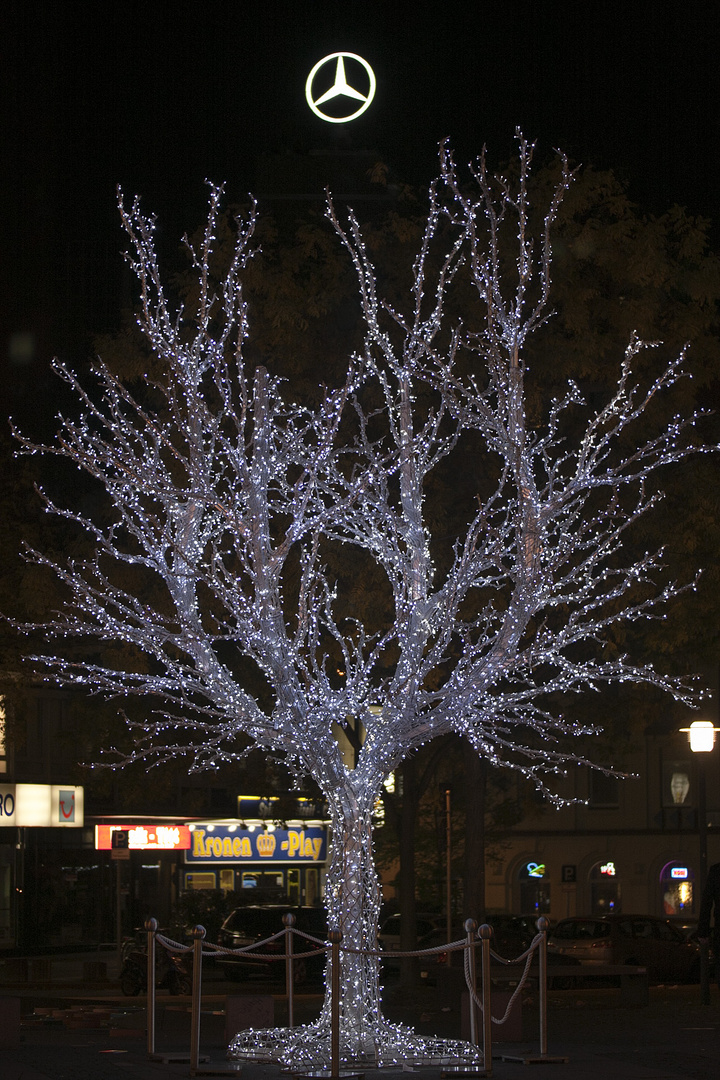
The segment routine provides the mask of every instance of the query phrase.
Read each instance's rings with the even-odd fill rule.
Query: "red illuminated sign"
[[[96,825],[95,830],[95,846],[97,850],[112,850],[112,832],[125,830],[128,834],[128,849],[133,850],[188,850],[191,845],[191,835],[188,826],[168,825]]]

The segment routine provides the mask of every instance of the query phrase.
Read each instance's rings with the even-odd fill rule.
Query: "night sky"
[[[113,326],[122,305],[121,236],[113,192],[119,182],[128,193],[139,193],[173,236],[201,222],[205,197],[204,178],[226,182],[231,200],[257,189],[266,155],[304,156],[365,149],[386,163],[396,179],[425,184],[433,175],[438,141],[449,135],[460,158],[473,156],[487,142],[491,160],[500,162],[511,154],[516,124],[537,143],[542,157],[559,145],[575,162],[613,168],[628,186],[631,196],[651,213],[677,202],[720,223],[720,196],[717,185],[720,96],[717,14],[708,2],[664,5],[646,0],[587,2],[480,0],[422,2],[226,0],[48,2],[5,0],[0,16],[2,117],[2,351],[6,386],[17,386],[40,385],[52,354],[69,355],[86,348],[89,335]],[[304,81],[316,60],[338,48],[361,54],[373,65],[378,81],[377,97],[363,117],[341,130],[314,117],[304,101]]]

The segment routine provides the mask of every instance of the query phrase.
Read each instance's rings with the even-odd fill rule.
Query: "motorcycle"
[[[177,954],[169,952],[162,946],[156,948],[155,975],[155,989],[167,989],[171,995],[190,995],[192,991],[192,959],[190,953]],[[147,990],[147,951],[139,948],[125,950],[120,975],[120,987],[125,996],[135,996]]]

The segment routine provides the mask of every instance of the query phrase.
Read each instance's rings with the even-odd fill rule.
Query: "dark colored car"
[[[503,959],[510,961],[514,960],[525,952],[537,934],[536,920],[534,916],[495,915],[488,917],[487,921],[493,931],[491,942],[491,950]],[[421,959],[420,976],[431,985],[435,980],[437,965],[445,965],[447,957],[447,952],[441,952]],[[419,943],[417,947],[425,949],[438,947],[447,941],[447,933],[445,929],[438,929],[426,935]],[[466,933],[464,929],[455,928],[452,935],[454,941],[466,939]],[[480,944],[476,948],[476,966],[481,963]],[[462,955],[459,951],[452,964],[462,965]],[[495,962],[491,956],[491,964]]]
[[[639,915],[608,915],[599,917],[562,919],[551,931],[548,938],[548,955],[566,957],[586,965],[613,964],[635,965],[646,968],[650,979],[657,981],[693,982],[699,980],[699,949],[696,943],[689,941],[667,918]]]
[[[284,929],[283,916],[291,912],[295,917],[295,928],[324,941],[327,937],[327,922],[325,910],[317,907],[263,906],[248,905],[237,908],[225,919],[218,936],[218,944],[231,949],[246,948],[261,942]],[[259,946],[257,950],[262,957],[218,954],[218,961],[230,978],[242,979],[254,973],[271,980],[280,981],[285,979],[286,965],[283,958],[286,952],[285,937]],[[321,978],[325,965],[325,954],[311,955],[318,946],[297,934],[293,941],[293,977],[296,984]]]
[[[448,944],[447,928],[438,928],[425,935],[418,943],[418,950],[440,950],[420,958],[420,978],[432,986],[436,983],[438,975],[438,969],[447,965],[448,952],[440,947]],[[464,930],[455,927],[451,934],[451,943],[466,939],[467,935]],[[463,953],[458,951],[453,955],[452,964],[459,968],[463,962]]]
[[[521,916],[500,914],[488,916],[487,921],[493,931],[491,942],[491,950],[506,960],[514,960],[524,953],[538,933],[537,926],[537,917],[533,915]]]
[[[401,917],[398,913],[386,918],[381,925],[378,936],[380,948],[384,951],[389,953],[400,950],[400,923]],[[418,943],[418,948],[421,948],[420,941],[433,931],[444,928],[445,924],[443,917],[435,914],[418,913],[416,917],[416,935]]]

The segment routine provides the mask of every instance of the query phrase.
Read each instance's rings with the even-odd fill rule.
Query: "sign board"
[[[84,791],[83,786],[26,784],[0,784],[0,827],[82,827],[84,823]]]
[[[308,826],[296,828],[265,830],[261,828],[243,829],[235,825],[192,825],[192,841],[185,857],[186,863],[230,863],[247,862],[320,863],[325,861],[327,856],[327,828],[320,826]]]
[[[275,821],[293,819],[321,821],[328,818],[328,807],[325,801],[298,796],[294,793],[282,797],[272,796],[268,797],[237,795],[237,817],[242,821],[254,819],[264,821]]]
[[[190,847],[191,837],[189,828],[184,825],[149,824],[137,825],[129,825],[125,824],[111,825],[104,824],[95,826],[95,850],[118,850],[122,849],[133,850],[186,850]]]
[[[324,57],[315,64],[307,77],[305,90],[307,103],[312,112],[321,119],[329,123],[340,124],[353,121],[368,109],[375,95],[376,81],[372,67],[364,58],[352,52],[335,52]]]

